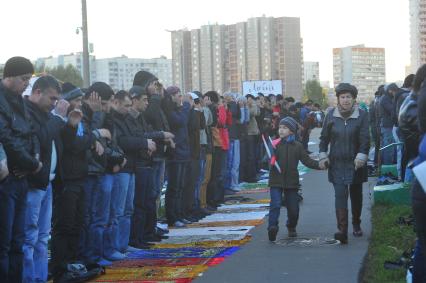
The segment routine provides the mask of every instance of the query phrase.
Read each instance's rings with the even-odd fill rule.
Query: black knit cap
[[[82,97],[84,94],[81,89],[77,87],[71,83],[67,82],[65,82],[62,86],[62,96],[61,94],[62,99],[69,101],[73,100],[79,97]]]
[[[346,93],[350,93],[353,97],[355,99],[357,97],[358,91],[356,87],[348,83],[340,83],[340,84],[336,86],[335,90],[337,98],[340,95]]]
[[[23,57],[16,56],[16,57],[9,58],[5,64],[3,72],[3,78],[11,77],[15,77],[27,74],[34,74],[34,68],[31,62],[27,59]]]
[[[114,95],[114,91],[113,90],[109,85],[104,82],[95,82],[88,88],[86,92],[86,96],[90,96],[92,94],[90,93],[96,92],[102,100],[108,100]]]
[[[279,124],[282,125],[286,126],[293,134],[297,133],[298,127],[297,123],[293,118],[289,117],[286,117],[282,119]]]
[[[149,85],[152,82],[158,80],[158,79],[156,76],[149,72],[145,71],[140,71],[135,74],[135,75],[133,83],[133,86],[137,85],[143,87],[145,91],[146,89]]]

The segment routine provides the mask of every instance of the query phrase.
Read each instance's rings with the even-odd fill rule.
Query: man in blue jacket
[[[185,188],[188,184],[188,178],[186,177],[189,172],[190,156],[188,129],[189,116],[191,107],[187,96],[183,97],[180,91],[170,94],[171,101],[166,113],[172,134],[174,134],[175,150],[174,148],[173,156],[168,165],[168,184],[166,194],[166,213],[167,221],[170,226],[183,227],[191,222],[184,218],[183,211],[183,193]]]
[[[395,112],[394,95],[399,89],[395,83],[391,83],[393,84],[385,85],[384,90],[385,94],[380,98],[379,107],[380,122],[381,134],[381,147],[394,143],[393,133],[392,132],[394,124],[393,119]],[[383,150],[381,154],[383,163],[386,165],[393,164],[395,159],[395,147],[390,147],[389,149]]]

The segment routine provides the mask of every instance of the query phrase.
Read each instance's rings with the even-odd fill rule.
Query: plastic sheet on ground
[[[209,227],[193,228],[175,229],[171,229],[168,235],[169,237],[182,236],[194,236],[205,235],[203,236],[219,234],[226,235],[239,235],[237,234],[243,235],[247,234],[255,226],[223,226],[221,227]]]

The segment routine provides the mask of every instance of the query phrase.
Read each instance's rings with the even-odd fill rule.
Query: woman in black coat
[[[320,139],[320,163],[324,164],[329,166],[329,181],[333,184],[335,191],[335,204],[338,232],[333,236],[342,243],[347,243],[348,223],[348,195],[351,199],[353,234],[358,237],[363,235],[360,225],[361,221],[362,201],[362,184],[367,181],[368,176],[366,164],[370,145],[368,114],[364,111],[358,108],[355,103],[358,91],[355,87],[347,83],[341,83],[336,88],[336,94],[338,101],[338,105],[335,109],[330,110],[325,119]],[[327,153],[330,145],[330,153]]]

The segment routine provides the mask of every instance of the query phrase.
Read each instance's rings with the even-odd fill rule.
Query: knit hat
[[[84,96],[84,94],[81,89],[75,86],[72,83],[66,82],[62,85],[62,99],[69,101],[76,99],[76,98]]]
[[[15,77],[27,74],[31,74],[31,76],[34,72],[34,68],[31,62],[27,59],[26,58],[17,56],[18,57],[13,57],[7,60],[4,67],[3,74],[3,78],[11,77]]]
[[[140,87],[142,86],[134,85],[129,91],[129,92],[131,99],[138,98],[143,95],[147,95],[147,94],[144,88]]]
[[[166,89],[166,93],[169,95],[174,95],[182,91],[178,88],[180,87],[174,86],[170,86]]]
[[[110,86],[104,82],[95,82],[88,88],[86,92],[86,96],[90,96],[92,94],[90,93],[96,92],[102,100],[109,100],[114,94],[114,92]]]
[[[336,86],[335,90],[337,98],[338,96],[344,93],[350,93],[353,97],[355,99],[357,97],[358,91],[356,87],[348,83],[340,83],[340,84]]]
[[[289,117],[285,117],[280,121],[279,125],[283,125],[287,127],[293,134],[297,133],[298,127],[297,123],[293,118]]]
[[[158,80],[158,79],[156,76],[149,72],[145,71],[140,71],[135,74],[135,75],[133,83],[134,87],[136,85],[141,86],[145,91],[147,87],[148,87],[151,82]]]

